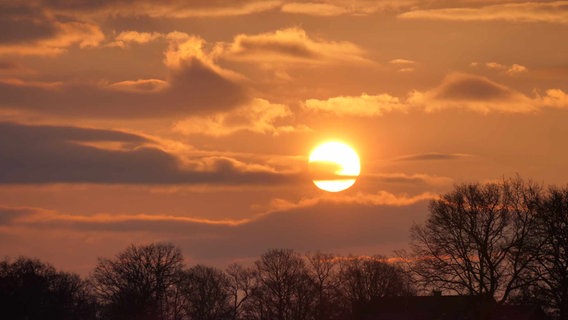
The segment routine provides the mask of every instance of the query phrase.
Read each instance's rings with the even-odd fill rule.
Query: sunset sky
[[[270,248],[292,248],[302,252],[319,250],[344,254],[391,254],[393,250],[406,248],[411,224],[425,220],[429,200],[460,182],[489,181],[517,174],[543,184],[568,184],[568,1],[436,0],[323,0],[319,1],[139,0],[0,0],[0,256],[32,255],[66,270],[86,275],[100,257],[111,257],[131,243],[170,242],[181,248],[188,264],[200,263],[222,267],[232,262],[248,262]],[[361,157],[361,174],[353,187],[340,193],[329,193],[316,188],[308,171],[308,157],[314,146],[333,139],[351,145]]]

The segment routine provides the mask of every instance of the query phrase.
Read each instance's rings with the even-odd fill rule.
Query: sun
[[[360,173],[360,163],[359,156],[352,147],[340,142],[333,141],[318,145],[311,153],[309,157],[309,169],[313,179],[314,184],[320,189],[330,192],[338,192],[347,189],[353,185]]]

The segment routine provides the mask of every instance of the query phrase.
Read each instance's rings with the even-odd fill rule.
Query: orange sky
[[[112,256],[132,242],[169,241],[181,247],[188,262],[224,266],[233,261],[248,261],[271,247],[359,254],[387,254],[407,246],[409,226],[425,218],[429,199],[463,181],[487,181],[518,173],[539,183],[565,185],[568,181],[568,125],[568,1],[432,0],[210,1],[88,0],[13,0],[0,2],[0,255],[5,256],[36,256],[66,270],[87,274],[99,256]],[[362,173],[354,187],[334,195],[317,189],[310,181],[307,158],[314,145],[332,139],[344,140],[361,155]]]

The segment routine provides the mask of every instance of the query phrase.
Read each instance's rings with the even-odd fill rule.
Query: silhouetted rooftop
[[[427,296],[385,297],[371,301],[371,303],[358,307],[355,313],[355,319],[362,320],[513,320],[542,320],[547,318],[540,308],[532,306],[502,306],[498,304],[491,297],[483,296],[448,295],[449,296],[437,295]]]

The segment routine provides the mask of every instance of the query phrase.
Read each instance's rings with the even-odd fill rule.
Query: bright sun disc
[[[359,157],[353,149],[344,143],[338,142],[327,142],[316,147],[311,153],[309,159],[310,171],[313,177],[314,184],[320,189],[331,192],[337,192],[342,191],[352,186],[355,182],[360,173],[360,162]]]

